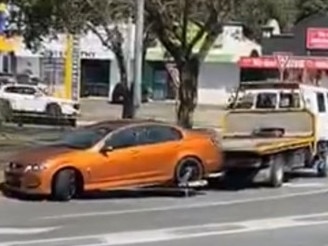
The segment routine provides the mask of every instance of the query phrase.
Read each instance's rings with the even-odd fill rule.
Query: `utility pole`
[[[134,103],[134,116],[136,116],[137,112],[140,107],[142,98],[142,67],[143,43],[144,21],[144,12],[145,0],[134,0],[138,3],[136,5],[137,7],[136,12],[137,16],[136,20],[135,39],[135,44],[134,51],[135,49],[134,62],[134,93],[133,97]]]
[[[131,44],[133,40],[132,31],[132,27],[133,23],[132,22],[132,18],[130,17],[128,21],[127,31],[126,33],[127,41],[126,39],[125,54],[126,65],[127,75],[127,80],[129,87],[130,88],[132,80],[131,71]]]

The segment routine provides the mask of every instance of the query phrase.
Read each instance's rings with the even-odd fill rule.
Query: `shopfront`
[[[286,55],[286,59],[284,64],[281,63],[277,57],[273,55],[274,56],[250,57],[242,57],[239,62],[239,65],[241,69],[241,82],[248,81],[260,81],[274,79],[280,79],[281,73],[281,70],[283,75],[282,79],[286,81],[296,81],[304,83],[308,83],[320,85],[328,85],[328,57],[304,56],[290,56]]]

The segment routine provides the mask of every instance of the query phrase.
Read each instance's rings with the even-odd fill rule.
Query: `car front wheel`
[[[74,170],[66,169],[59,171],[55,176],[53,181],[52,190],[52,198],[57,201],[67,201],[71,200],[75,196],[77,192],[77,188],[76,175]]]

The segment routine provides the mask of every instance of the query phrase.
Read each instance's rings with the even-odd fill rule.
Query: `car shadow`
[[[97,200],[120,199],[140,199],[161,197],[176,198],[180,198],[204,195],[209,191],[231,192],[249,189],[259,189],[268,187],[263,183],[253,183],[245,180],[233,183],[228,183],[221,179],[216,178],[208,180],[208,185],[204,187],[184,189],[182,188],[164,188],[158,187],[123,190],[99,191],[89,192],[85,193],[74,199],[75,200]],[[48,197],[32,195],[26,195],[6,190],[4,184],[0,182],[0,192],[5,197],[22,201],[36,202],[45,201],[55,201]],[[287,183],[292,182],[295,180],[303,178],[317,178],[317,175],[315,171],[307,169],[308,170],[298,170],[288,174],[288,179]]]
[[[47,197],[39,195],[29,195],[23,194],[16,192],[8,190],[6,188],[4,184],[5,183],[0,183],[0,192],[3,196],[7,198],[12,199],[23,201],[36,202],[44,201],[48,199]]]
[[[289,174],[290,178],[292,179],[309,178],[318,178],[317,172],[313,169],[301,169],[296,171],[295,171]]]
[[[143,199],[147,198],[166,197],[179,198],[195,196],[201,195],[205,195],[205,192],[203,190],[193,189],[185,189],[163,188],[140,188],[142,189],[124,190],[101,191],[97,191],[85,193],[77,198],[77,200],[93,200],[116,199],[133,199],[133,198],[137,199],[141,198]]]
[[[144,188],[142,189],[125,190],[103,191],[99,191],[87,192],[82,194],[73,200],[97,200],[120,199],[140,199],[162,197],[166,197],[179,198],[197,196],[206,194],[203,190],[193,189],[185,189],[163,188]],[[21,201],[34,202],[39,202],[43,201],[56,202],[51,198],[46,196],[36,195],[27,195],[16,192],[10,191],[6,189],[4,184],[0,182],[0,192],[4,197]]]

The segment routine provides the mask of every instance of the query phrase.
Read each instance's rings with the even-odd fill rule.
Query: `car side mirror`
[[[111,152],[115,149],[111,146],[104,146],[100,151],[100,153],[105,154],[109,152]]]

